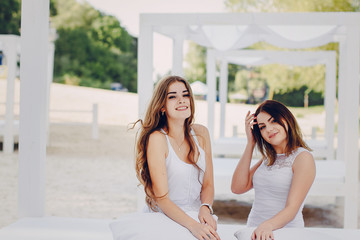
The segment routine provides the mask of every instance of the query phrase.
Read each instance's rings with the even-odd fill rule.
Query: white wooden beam
[[[208,49],[207,51],[206,70],[206,82],[208,89],[207,98],[206,98],[208,106],[208,124],[207,124],[211,140],[213,141],[214,139],[214,134],[215,128],[214,130],[215,113],[216,91],[216,66],[215,55],[213,50]]]
[[[179,35],[174,38],[173,39],[173,50],[172,69],[172,75],[182,76],[183,78],[183,53],[184,37],[180,35]]]
[[[31,1],[22,1],[21,30],[21,64],[20,75],[21,79],[20,90],[20,123],[19,146],[19,173],[18,196],[18,215],[21,217],[39,217],[44,215],[45,201],[45,171],[46,149],[46,110],[48,74],[48,66],[49,11],[49,0],[33,0]]]
[[[220,109],[220,137],[224,137],[225,135],[225,127],[226,111],[226,107],[228,91],[228,63],[226,59],[222,59],[220,69],[219,91]]]
[[[290,26],[295,25],[306,25],[310,26],[319,25],[358,25],[359,17],[358,13],[352,13],[348,12],[346,13],[338,12],[328,13],[322,12],[313,13],[307,12],[309,13],[200,13],[191,13],[175,14],[171,13],[157,14],[147,13],[141,14],[141,16],[147,25],[162,26],[166,26],[170,25],[175,26],[202,25],[229,25],[233,24],[240,25],[249,25],[253,24],[266,26],[271,25],[286,25]]]
[[[15,83],[17,63],[17,50],[19,43],[19,37],[14,35],[10,35],[4,38],[4,43],[5,47],[4,51],[7,61],[7,65],[8,69],[7,74],[6,103],[5,126],[4,133],[4,142],[3,149],[4,153],[12,153],[14,150],[14,105]]]
[[[154,82],[153,79],[153,27],[147,24],[146,20],[143,15],[140,15],[140,26],[138,42],[138,78],[137,91],[139,98],[139,117],[142,118],[144,117],[146,108],[152,94]]]
[[[343,143],[344,143],[345,139],[345,135],[344,131],[345,127],[345,121],[346,107],[340,107],[340,105],[342,106],[346,106],[341,102],[343,102],[346,95],[346,90],[344,87],[344,82],[346,81],[347,77],[347,72],[345,71],[347,58],[346,57],[346,38],[344,37],[340,40],[339,45],[339,63],[338,86],[338,111],[337,134],[337,139],[338,145],[337,143],[336,159],[343,160],[344,160],[344,155],[345,147]]]
[[[53,81],[54,60],[55,50],[55,48],[54,39],[50,39],[48,53],[48,77],[47,88],[47,92],[46,99],[47,97],[46,106],[46,112],[47,110],[46,119],[46,125],[47,137],[46,141],[48,147],[49,144],[49,140],[50,142],[49,136],[50,122],[49,118],[50,108],[50,99],[51,85]],[[50,29],[50,30],[55,31],[54,29]],[[55,33],[51,33],[49,34],[53,34]]]
[[[335,125],[336,91],[336,74],[337,70],[336,61],[336,52],[329,52],[330,57],[326,58],[325,61],[326,70],[325,77],[325,94],[324,101],[326,118],[325,121],[325,137],[327,144],[327,154],[326,159],[334,159],[334,145]]]
[[[347,78],[341,82],[346,93],[339,108],[346,108],[344,119],[344,127],[345,141],[338,144],[344,144],[344,159],[346,162],[346,181],[345,192],[346,192],[344,208],[344,228],[352,228],[356,229],[358,226],[358,187],[359,181],[358,177],[359,157],[359,152],[358,148],[359,140],[359,112],[358,114],[359,106],[359,66],[360,62],[359,59],[360,51],[359,47],[360,39],[359,27],[355,26],[349,26],[348,28],[346,53],[347,63],[348,63],[345,68]]]

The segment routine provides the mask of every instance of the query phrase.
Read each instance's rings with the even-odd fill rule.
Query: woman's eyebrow
[[[266,121],[270,122],[273,118],[274,117],[271,117]],[[259,123],[258,121],[258,125],[266,125],[263,123]]]

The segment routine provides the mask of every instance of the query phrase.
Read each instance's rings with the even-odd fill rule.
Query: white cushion
[[[277,230],[273,231],[274,235],[274,239],[279,240],[340,240],[340,238],[334,237],[328,234],[324,233],[320,233],[312,230],[308,228],[282,228]],[[252,234],[255,229],[255,227],[245,227],[234,233],[235,237],[239,240],[250,240]]]
[[[160,240],[164,239],[179,240],[187,240],[196,239],[187,228],[184,227],[174,221],[162,213],[144,213],[133,213],[125,215],[116,220],[110,224],[110,228],[113,234],[114,240]],[[189,216],[198,221],[198,212],[186,212]],[[214,215],[215,219],[218,218]]]

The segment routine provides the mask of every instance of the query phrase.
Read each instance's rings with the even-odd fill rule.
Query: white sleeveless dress
[[[283,209],[285,206],[293,177],[292,166],[295,159],[301,152],[305,151],[310,152],[302,147],[299,147],[288,156],[284,154],[277,154],[277,158],[272,166],[267,166],[267,159],[265,159],[255,172],[253,178],[253,185],[255,192],[255,199],[253,203],[251,211],[248,217],[247,226],[250,227],[256,227],[263,222],[271,218]],[[304,227],[304,222],[302,212],[304,204],[303,202],[300,208],[294,219],[285,226],[283,227]]]
[[[164,130],[162,130],[166,137],[168,146],[168,154],[166,160],[167,177],[168,183],[169,198],[188,215],[198,222],[198,214],[201,204],[200,196],[206,164],[205,163],[205,152],[199,145],[198,141],[193,130],[191,133],[199,151],[199,157],[197,163],[198,168],[190,164],[183,162],[176,154],[170,143],[169,139]],[[169,240],[192,240],[196,239],[189,230],[174,221],[168,217],[158,208],[158,212],[153,212],[147,205],[142,212],[132,213],[124,215],[120,217],[109,225],[112,232],[114,240]],[[217,218],[214,214],[213,216],[217,221]]]
[[[197,163],[198,168],[191,164],[186,163],[179,158],[170,143],[168,136],[162,128],[161,132],[166,136],[168,148],[168,154],[166,160],[167,177],[168,183],[169,199],[172,201],[185,212],[194,211],[198,211],[201,205],[200,194],[202,186],[205,169],[206,166],[205,161],[205,152],[200,146],[193,130],[191,130],[191,133],[199,151],[199,157]],[[145,212],[149,212],[153,211],[146,206],[144,210]],[[162,210],[156,209],[160,212]]]

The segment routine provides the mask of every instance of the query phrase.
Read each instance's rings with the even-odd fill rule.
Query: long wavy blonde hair
[[[184,79],[178,76],[169,76],[160,80],[157,84],[154,91],[146,112],[144,120],[140,119],[134,123],[134,127],[138,122],[142,123],[137,133],[136,148],[136,170],[137,178],[144,187],[144,189],[146,196],[146,203],[152,210],[157,211],[156,204],[156,199],[164,196],[156,196],[154,192],[149,170],[147,158],[147,150],[149,137],[151,133],[164,129],[168,130],[168,124],[166,114],[161,113],[161,109],[165,107],[169,85],[175,82],[183,82],[188,91],[190,96],[190,104],[191,112],[190,117],[185,120],[184,127],[185,141],[187,141],[190,147],[188,154],[188,160],[197,168],[195,156],[196,150],[196,145],[191,135],[191,126],[194,120],[194,114],[195,108],[193,94],[189,83]]]

